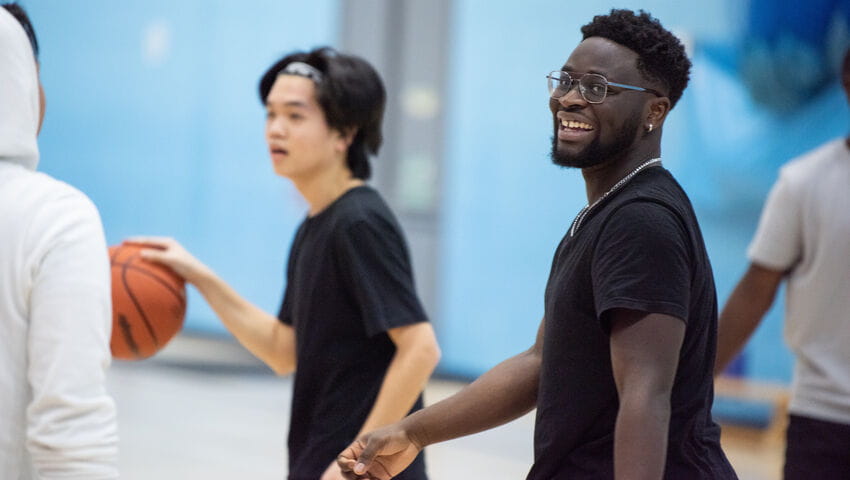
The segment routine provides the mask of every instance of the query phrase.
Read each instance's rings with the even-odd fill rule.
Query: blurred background
[[[691,84],[665,124],[662,158],[690,195],[699,217],[712,261],[721,305],[746,267],[745,251],[768,191],[782,163],[848,130],[847,102],[837,80],[840,61],[850,42],[850,0],[757,0],[577,2],[554,0],[246,0],[238,3],[215,0],[79,0],[24,0],[41,42],[41,74],[49,105],[41,137],[41,169],[82,189],[99,206],[110,245],[139,234],[174,236],[255,304],[274,314],[282,298],[284,262],[296,227],[307,208],[289,182],[274,175],[263,138],[264,112],[256,90],[261,73],[285,53],[326,45],[364,56],[383,73],[389,96],[384,149],[374,163],[374,182],[399,215],[411,246],[418,288],[438,334],[443,353],[438,372],[443,378],[471,379],[531,344],[543,311],[543,291],[555,247],[586,199],[580,174],[553,166],[548,157],[553,131],[544,76],[562,65],[580,39],[580,26],[613,7],[647,10],[683,39],[693,63]],[[792,359],[782,340],[782,304],[779,300],[731,371],[750,380],[788,385]],[[183,342],[190,338],[192,355],[218,360],[234,343],[198,294],[191,290]],[[127,388],[145,366],[116,364],[115,389]],[[278,463],[287,424],[283,415],[280,430],[273,432]],[[276,408],[285,408],[288,399],[275,397]],[[210,347],[198,346],[197,338],[208,339]]]

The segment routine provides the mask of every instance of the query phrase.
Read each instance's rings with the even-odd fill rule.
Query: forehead
[[[605,38],[599,37],[589,37],[581,42],[573,51],[562,69],[580,73],[599,73],[615,81],[625,82],[630,81],[636,81],[640,79],[640,73],[637,69],[637,62],[638,56],[636,52],[624,46]]]
[[[267,105],[278,104],[302,104],[306,106],[318,106],[316,98],[316,91],[314,82],[307,78],[295,75],[279,75],[275,81],[267,97],[266,102]]]

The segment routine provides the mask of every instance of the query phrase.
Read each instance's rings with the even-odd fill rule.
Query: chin
[[[291,179],[292,179],[292,172],[288,171],[285,167],[278,165],[274,166],[273,165],[273,170],[276,175],[284,178]]]
[[[552,143],[552,148],[550,154],[550,158],[555,165],[570,168],[585,168],[597,165],[604,162],[597,153],[598,149],[594,143],[585,147],[577,152],[569,152],[559,146],[557,140],[553,136]]]

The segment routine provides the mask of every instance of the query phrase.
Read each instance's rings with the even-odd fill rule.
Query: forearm
[[[418,347],[397,352],[388,368],[379,393],[367,419],[359,432],[358,437],[363,434],[385,425],[398,421],[408,413],[424,388],[439,359],[439,350],[436,345],[426,344]]]
[[[760,323],[763,317],[773,303],[782,276],[781,272],[769,270],[752,264],[730,296],[719,317],[718,328],[717,354],[715,364],[715,374],[721,374],[728,364],[741,349]]]
[[[213,272],[209,269],[191,280],[224,325],[237,339],[245,347],[277,373],[281,375],[291,373],[295,368],[295,355],[294,334],[289,326],[282,323],[275,317],[265,312],[245,299]]]
[[[639,399],[632,400],[627,398],[621,401],[616,423],[614,437],[614,471],[616,480],[633,479],[661,479],[665,470],[670,412],[669,396],[660,394],[646,401]]]
[[[421,447],[431,444],[475,433],[501,425],[517,418],[535,408],[536,404],[540,365],[539,352],[532,349],[502,362],[465,388],[456,394],[408,417],[401,424],[410,437]]]

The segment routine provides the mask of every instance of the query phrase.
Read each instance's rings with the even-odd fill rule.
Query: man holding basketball
[[[548,75],[554,134],[551,158],[558,165],[583,169],[589,205],[580,211],[556,251],[545,295],[545,311],[535,344],[529,350],[499,364],[458,394],[355,441],[338,459],[348,479],[394,478],[424,446],[491,428],[514,419],[537,407],[535,458],[528,480],[575,479],[730,479],[737,478],[719,445],[719,428],[711,419],[717,316],[716,298],[711,269],[695,215],[684,191],[660,162],[661,134],[666,116],[687,86],[690,65],[680,41],[648,14],[614,9],[581,28],[584,40],[575,48],[563,68]]]
[[[97,209],[82,192],[35,170],[39,159],[37,139],[46,106],[38,75],[38,42],[26,13],[16,4],[4,4],[0,11],[0,233],[0,352],[0,478],[5,480],[54,479],[104,480],[118,478],[117,463],[118,444],[115,406],[105,387],[106,370],[111,360],[109,346],[111,323],[109,268],[104,235]]]
[[[396,421],[422,406],[421,393],[440,356],[434,334],[415,293],[408,251],[399,224],[378,193],[363,182],[370,176],[369,156],[378,153],[386,92],[379,76],[365,60],[325,49],[287,55],[268,70],[260,81],[260,97],[267,109],[266,136],[275,173],[292,180],[309,205],[309,213],[297,231],[289,258],[285,294],[277,319],[250,304],[210,270],[171,239],[137,239],[162,249],[145,251],[146,258],[166,264],[196,286],[226,326],[242,344],[279,374],[295,373],[289,440],[289,480],[334,480],[343,478],[335,459],[337,454],[359,435]],[[420,455],[397,479],[425,480],[424,458]]]

